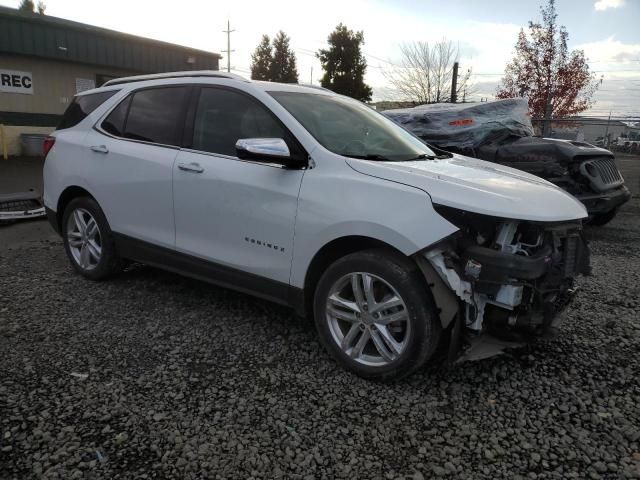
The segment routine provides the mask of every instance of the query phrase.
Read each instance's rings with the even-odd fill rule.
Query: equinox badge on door
[[[271,243],[254,239],[249,237],[244,237],[245,241],[249,243],[264,247],[278,251],[282,252],[286,251],[284,247],[280,247]]]

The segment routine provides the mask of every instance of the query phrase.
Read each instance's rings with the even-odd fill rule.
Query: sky
[[[160,1],[138,0],[83,0],[45,0],[47,14],[115,30],[215,52],[225,51],[227,18],[231,24],[231,65],[234,72],[248,77],[252,53],[264,33],[273,36],[281,29],[290,36],[297,60],[300,82],[318,84],[322,71],[314,52],[327,46],[326,38],[340,21],[352,29],[364,31],[364,50],[368,64],[365,81],[373,87],[374,100],[392,99],[396,95],[384,74],[401,63],[400,45],[414,41],[434,42],[446,38],[460,46],[460,70],[471,69],[474,94],[468,100],[493,99],[506,63],[511,59],[518,32],[531,20],[539,20],[541,0],[399,0],[395,1],[357,0],[325,0],[320,4],[288,0],[214,2],[202,0]],[[558,21],[569,31],[569,48],[584,50],[591,69],[602,81],[590,114],[640,117],[640,0],[557,0]],[[18,7],[20,0],[0,0],[0,5]],[[226,68],[226,53],[220,66]]]

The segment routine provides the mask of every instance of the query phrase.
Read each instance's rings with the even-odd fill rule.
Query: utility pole
[[[230,30],[230,23],[228,19],[227,26],[227,30],[222,30],[224,31],[222,32],[227,34],[227,49],[222,52],[227,54],[227,72],[230,72],[231,68],[230,55],[234,50],[231,50],[230,45],[230,34],[236,30]]]
[[[608,137],[609,127],[611,116],[611,111],[610,111],[607,122],[606,127],[605,134],[603,139],[603,143],[605,147],[608,147],[609,143]]]
[[[454,61],[452,78],[451,91],[451,103],[456,103],[457,101],[457,85],[458,73],[459,63]]]
[[[311,66],[310,73],[310,83],[312,86],[313,82],[313,66]]]

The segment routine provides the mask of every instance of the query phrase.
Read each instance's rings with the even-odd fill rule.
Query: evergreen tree
[[[363,32],[354,32],[341,23],[328,37],[329,49],[322,49],[316,54],[325,72],[321,80],[321,85],[337,93],[349,96],[362,101],[371,101],[372,88],[364,83],[364,76],[367,65],[360,46],[364,43]]]
[[[35,10],[35,5],[33,0],[22,0],[18,8],[18,10],[26,12],[31,12],[32,14]]]
[[[273,61],[273,54],[269,36],[267,35],[263,35],[261,41],[255,50],[251,57],[252,58],[251,69],[251,79],[258,80],[270,80],[270,68]]]
[[[269,80],[274,82],[291,83],[298,83],[298,74],[296,64],[296,60],[294,52],[290,49],[290,39],[283,31],[279,31],[273,41],[273,59],[270,68]]]

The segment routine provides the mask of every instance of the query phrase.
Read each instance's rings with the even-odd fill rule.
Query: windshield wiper
[[[437,155],[419,154],[421,155],[404,160],[405,161],[424,160],[428,160],[441,159],[450,158],[450,156],[448,155]]]
[[[404,161],[424,160],[432,160],[436,158],[435,156],[426,154],[420,154],[416,156],[405,160]]]
[[[385,161],[392,161],[392,160],[388,158],[378,154],[356,155],[346,154],[342,154],[345,156],[356,159],[372,160]]]
[[[449,158],[449,156],[443,155],[433,156],[435,155],[421,154],[417,155],[417,156],[405,159],[391,159],[379,154],[356,155],[346,154],[342,154],[345,156],[351,158],[369,160],[401,162],[409,161],[422,160],[429,160]]]

